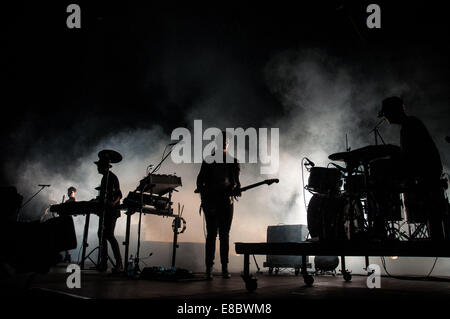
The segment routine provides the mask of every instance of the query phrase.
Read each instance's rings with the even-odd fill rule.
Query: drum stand
[[[420,239],[429,238],[428,230],[427,225],[426,223],[414,223],[414,230],[412,230],[412,224],[410,223],[408,223],[409,240]]]
[[[364,187],[366,191],[365,200],[363,193],[357,195],[353,194],[349,195],[348,199],[349,201],[349,208],[352,212],[357,209],[361,209],[362,218],[357,218],[360,217],[358,213],[354,214],[353,213],[348,216],[350,221],[350,225],[351,227],[355,219],[358,221],[358,228],[362,228],[361,230],[366,231],[371,228],[372,217],[371,216],[368,201],[369,203],[369,195],[367,182],[368,180],[368,170],[367,165],[364,165]],[[344,275],[344,279],[349,281],[351,277],[350,273],[345,269],[345,256],[341,256],[341,262],[342,266],[341,273]],[[358,167],[350,163],[346,163],[347,169],[347,176],[351,176],[354,172],[358,173]],[[368,272],[368,275],[372,274],[373,271],[369,271],[369,267],[370,263],[369,256],[365,256],[365,266],[364,270]],[[350,236],[354,234],[354,229],[353,226],[350,230]],[[364,213],[367,217],[367,224],[364,223]],[[352,186],[351,189],[355,189]]]

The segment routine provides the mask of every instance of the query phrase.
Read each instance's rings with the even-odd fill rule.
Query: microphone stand
[[[42,187],[32,196],[20,207],[18,217],[17,216],[17,221],[20,221],[21,213],[22,208],[23,208],[36,196],[46,187],[50,187],[50,185],[37,185]]]
[[[171,144],[166,145],[165,149],[163,153],[163,155],[168,146],[170,146],[172,147],[168,153],[162,159],[150,173],[149,175],[150,175],[157,171],[163,163],[172,152],[173,151],[173,147],[182,141],[183,140],[180,140],[174,143],[169,143]]]
[[[369,134],[373,132],[374,134],[375,141],[375,145],[378,145],[378,136],[384,145],[386,144],[383,139],[379,131],[379,127],[386,121],[383,119],[369,132]]]

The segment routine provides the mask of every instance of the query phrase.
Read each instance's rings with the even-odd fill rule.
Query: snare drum
[[[323,195],[340,193],[339,192],[342,185],[342,174],[337,168],[314,167],[310,169],[310,174],[306,188],[313,193],[321,194]]]

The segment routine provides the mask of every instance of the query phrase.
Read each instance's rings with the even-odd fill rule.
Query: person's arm
[[[241,186],[240,179],[240,165],[238,161],[236,160],[234,164],[233,170],[234,178],[234,188],[236,195],[234,195],[239,197],[242,195],[240,191]]]
[[[115,194],[114,199],[112,205],[113,206],[117,206],[115,205],[119,204],[121,197],[122,199],[122,194],[120,188],[120,184],[118,179],[116,176],[114,183],[114,188]]]
[[[197,193],[201,193],[204,187],[206,180],[206,174],[207,169],[206,164],[207,163],[203,162],[202,163],[199,174],[198,173],[196,184],[197,187],[195,191]]]

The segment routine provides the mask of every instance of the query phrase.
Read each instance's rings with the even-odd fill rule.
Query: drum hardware
[[[353,172],[360,172],[349,164],[347,169],[331,162],[327,167],[310,167],[308,171],[310,172],[308,183],[305,187],[313,196],[307,209],[307,213],[309,229],[312,237],[319,237],[320,240],[338,240],[351,239],[361,233],[365,226],[362,204],[360,200],[361,196],[360,191],[355,190],[356,194],[347,190],[353,184],[351,180]],[[346,182],[347,191],[342,192],[341,189],[344,179]],[[336,166],[333,168],[329,168],[330,165]]]
[[[344,209],[344,226],[346,238],[347,240],[357,239],[364,231],[366,227],[364,220],[363,206],[359,198],[351,196],[347,199],[347,203]]]
[[[347,144],[347,151],[331,154],[328,158],[333,161],[344,162],[346,165],[345,169],[337,164],[329,163],[343,173],[344,188],[340,195],[344,197],[350,202],[360,202],[354,207],[362,207],[365,225],[363,229],[367,232],[368,237],[377,236],[388,239],[415,239],[429,235],[426,229],[426,224],[429,220],[430,211],[437,209],[441,200],[438,195],[433,195],[433,191],[429,193],[430,200],[425,201],[423,192],[427,193],[426,189],[420,191],[420,196],[414,196],[416,184],[406,183],[401,175],[400,156],[401,152],[400,147],[385,143],[378,129],[385,121],[380,121],[370,133],[374,132],[375,145],[370,145],[351,151]],[[352,233],[351,227],[356,224],[349,222],[347,217],[346,224],[346,231]],[[409,234],[401,229],[407,222]],[[402,223],[402,206],[405,213],[405,222]],[[441,181],[443,191],[447,185],[446,181]],[[435,232],[439,234],[439,228],[435,220]],[[383,145],[377,145],[380,139]]]
[[[400,152],[400,147],[392,145],[385,144],[381,145],[371,145],[350,151],[347,144],[347,152],[330,154],[329,159],[333,161],[340,161],[346,163],[345,168],[332,162],[328,166],[335,166],[331,168],[317,167],[310,165],[308,184],[305,188],[313,194],[312,202],[314,207],[307,209],[310,215],[316,210],[321,211],[328,205],[323,204],[321,209],[316,209],[318,198],[323,197],[322,201],[331,201],[330,197],[334,196],[342,199],[346,203],[343,209],[334,216],[340,215],[340,221],[343,225],[346,240],[350,240],[374,233],[375,228],[391,237],[395,223],[401,219],[400,183],[396,173],[396,163],[394,159]],[[373,131],[378,142],[378,138],[384,142],[377,129],[384,122],[380,122]],[[322,227],[334,227],[335,223],[328,225],[322,225]],[[325,216],[330,212],[320,213]],[[327,237],[322,234],[322,238]],[[343,184],[343,190],[340,189]],[[308,219],[314,218],[310,216]]]
[[[377,124],[369,133],[370,135],[373,131],[374,135],[375,145],[378,145],[378,139],[379,137],[382,142],[384,146],[386,144],[383,139],[379,131],[379,127],[383,125],[386,122],[384,118],[377,123]]]

